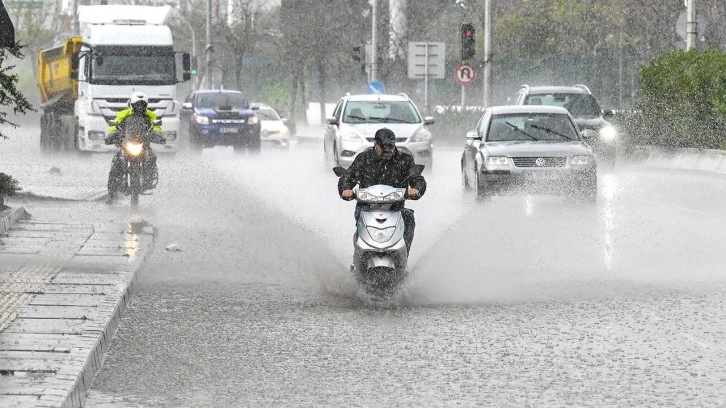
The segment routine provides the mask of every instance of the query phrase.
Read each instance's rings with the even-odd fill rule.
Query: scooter
[[[392,209],[396,204],[403,203],[407,199],[406,188],[397,188],[385,185],[376,185],[365,188],[361,188],[356,191],[355,200],[365,204],[361,209],[353,239],[354,243],[353,261],[351,269],[358,283],[367,293],[375,298],[382,299],[390,298],[402,284],[408,274],[407,264],[408,253],[404,238],[404,220],[400,209]],[[417,176],[421,174],[425,166],[416,164],[408,177]],[[347,176],[347,170],[342,167],[335,167],[333,170],[338,177]]]
[[[114,190],[130,196],[130,201],[132,206],[138,205],[139,194],[143,193],[143,162],[149,148],[149,144],[152,142],[163,144],[167,141],[162,137],[159,137],[152,132],[152,128],[162,123],[158,120],[150,125],[148,121],[135,116],[130,116],[124,122],[123,128],[118,130],[119,134],[114,137],[109,136],[106,144],[115,144],[120,148],[121,152],[120,157],[123,162],[122,167],[124,171],[116,181]],[[113,120],[110,125],[117,125]],[[158,174],[153,175],[158,181]]]

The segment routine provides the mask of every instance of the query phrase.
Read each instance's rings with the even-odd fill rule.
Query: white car
[[[260,120],[261,127],[260,136],[262,142],[274,143],[283,147],[289,147],[290,131],[286,124],[287,120],[283,118],[271,107],[267,105],[259,103],[253,104],[259,108],[254,112]]]
[[[348,168],[358,154],[373,146],[375,132],[384,127],[392,130],[396,136],[396,146],[399,150],[412,155],[416,163],[425,165],[427,171],[431,171],[433,160],[433,151],[432,134],[426,126],[434,123],[434,117],[422,117],[412,100],[406,94],[369,94],[353,95],[347,94],[337,102],[332,117],[327,118],[324,140],[324,153],[326,162],[332,167],[337,166]]]

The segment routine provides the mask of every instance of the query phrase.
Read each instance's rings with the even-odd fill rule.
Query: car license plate
[[[220,128],[220,133],[238,133],[239,131],[239,129],[238,128],[234,128],[232,127],[228,128],[222,127],[224,128]]]
[[[553,179],[557,177],[557,174],[549,171],[534,171],[530,173],[530,177],[534,179],[543,180],[548,180]]]

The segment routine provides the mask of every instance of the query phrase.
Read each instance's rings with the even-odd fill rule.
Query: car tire
[[[189,151],[193,153],[194,154],[199,154],[202,152],[203,146],[201,142],[197,137],[193,131],[190,125],[189,132],[189,136],[188,140],[189,146]]]

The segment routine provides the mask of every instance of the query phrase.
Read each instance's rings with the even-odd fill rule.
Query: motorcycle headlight
[[[141,143],[129,141],[124,143],[124,148],[125,150],[130,156],[135,157],[139,156],[142,153],[143,149],[143,144]]]
[[[200,115],[195,115],[195,117],[194,118],[196,123],[204,125],[208,125],[210,122],[209,117]]]
[[[423,129],[421,130],[415,134],[413,136],[410,140],[412,142],[420,142],[427,141],[431,140],[432,136],[432,135],[429,130]]]
[[[589,156],[581,155],[577,156],[573,156],[571,159],[570,163],[573,165],[584,165],[589,164],[591,159],[593,159]]]
[[[611,141],[615,140],[617,136],[617,132],[613,126],[606,126],[602,128],[601,128],[599,133],[602,140],[610,142]]]
[[[363,138],[358,134],[352,131],[343,131],[342,133],[341,131],[341,136],[342,140],[346,141],[359,142],[363,142]]]
[[[250,125],[254,125],[259,123],[259,118],[255,115],[253,115],[248,118],[247,123]]]
[[[394,227],[389,227],[381,229],[368,226],[367,230],[372,239],[377,242],[381,243],[390,240],[394,233],[396,228]]]

